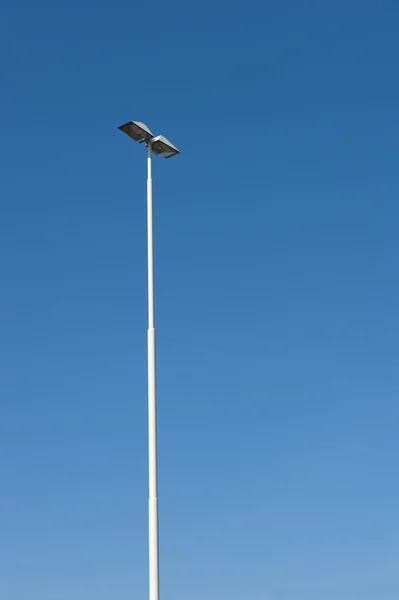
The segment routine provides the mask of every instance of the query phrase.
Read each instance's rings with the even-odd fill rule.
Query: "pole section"
[[[153,242],[153,217],[152,194],[152,144],[148,140],[148,157],[147,162],[148,168],[147,191],[147,229],[148,251],[148,421],[149,443],[149,600],[159,600],[159,573],[158,522],[157,455],[156,403],[156,378],[155,345],[154,302]]]

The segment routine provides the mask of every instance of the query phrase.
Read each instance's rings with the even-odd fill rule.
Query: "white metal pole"
[[[152,148],[150,140],[147,145],[148,149],[147,210],[148,248],[148,420],[149,442],[149,600],[159,600],[159,573],[158,522],[157,455],[156,395],[156,378],[155,345],[154,300],[153,244],[153,217],[152,194]]]

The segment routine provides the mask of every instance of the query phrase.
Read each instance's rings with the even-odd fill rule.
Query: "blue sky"
[[[239,600],[250,597],[262,600],[397,600],[399,595],[398,438],[399,411],[398,158],[399,149],[398,4],[392,0],[319,2],[315,0],[270,2],[112,2],[77,0],[60,3],[22,1],[1,7],[0,278],[0,472],[1,476],[0,597],[9,600],[123,600],[147,597],[146,285],[145,152],[117,131],[117,125],[134,118],[170,138],[183,152],[176,160],[154,160],[156,293],[158,344],[159,440],[162,600]]]

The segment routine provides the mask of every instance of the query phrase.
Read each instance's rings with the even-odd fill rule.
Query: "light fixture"
[[[130,121],[118,127],[118,129],[125,133],[136,142],[147,141],[153,137],[152,133],[144,123],[132,121]]]
[[[152,151],[157,155],[165,158],[169,158],[176,155],[180,153],[178,149],[162,135],[158,135],[160,136],[155,137],[150,140],[151,141]]]

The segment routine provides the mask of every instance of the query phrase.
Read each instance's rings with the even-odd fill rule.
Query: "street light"
[[[118,128],[135,141],[140,143],[145,142],[148,150],[147,165],[148,170],[147,183],[147,229],[148,251],[148,431],[149,453],[149,600],[159,600],[159,560],[158,507],[157,456],[156,396],[155,337],[154,304],[153,236],[152,171],[152,154],[167,158],[174,156],[179,153],[178,149],[163,136],[154,137],[146,125],[140,122],[130,121]]]

